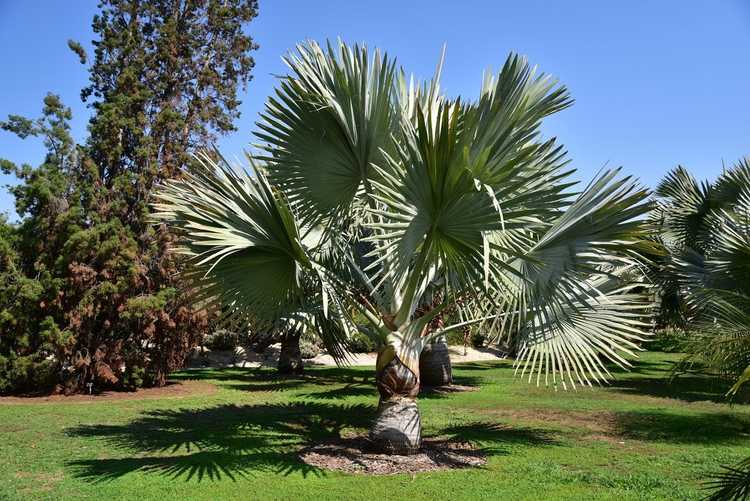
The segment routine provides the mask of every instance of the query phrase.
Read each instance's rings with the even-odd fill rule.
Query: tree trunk
[[[446,338],[441,335],[434,343],[425,345],[420,356],[420,378],[422,386],[433,387],[445,386],[452,384],[452,367]]]
[[[277,368],[280,374],[302,374],[303,368],[299,342],[301,333],[297,332],[286,333],[282,338],[281,347]]]
[[[373,447],[379,451],[398,454],[412,454],[418,452],[421,445],[421,422],[419,410],[416,401],[416,397],[419,391],[419,376],[402,363],[393,353],[392,348],[387,347],[379,353],[379,368],[381,359],[393,356],[390,361],[377,371],[376,376],[377,387],[380,394],[380,400],[376,418],[369,435]]]

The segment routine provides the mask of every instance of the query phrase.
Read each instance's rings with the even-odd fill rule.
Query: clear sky
[[[558,136],[568,149],[580,179],[587,180],[604,164],[622,166],[652,188],[669,168],[681,163],[701,178],[711,178],[743,155],[750,155],[750,0],[572,1],[467,0],[455,2],[401,0],[395,1],[260,0],[260,15],[248,28],[259,44],[254,77],[243,97],[242,113],[237,132],[220,140],[220,146],[227,156],[239,155],[249,144],[257,115],[274,84],[274,75],[285,71],[279,57],[301,40],[343,37],[348,42],[360,41],[387,50],[408,70],[424,78],[431,75],[443,44],[448,44],[442,83],[449,95],[476,96],[484,69],[497,69],[510,51],[520,52],[568,86],[577,103],[545,123],[545,134]],[[65,44],[70,37],[90,46],[90,21],[96,10],[96,0],[0,0],[0,118],[10,113],[38,116],[46,92],[57,92],[74,111],[74,133],[78,141],[84,140],[89,110],[80,102],[79,91],[87,82],[87,73]],[[44,152],[40,141],[22,141],[0,131],[0,157],[36,165]],[[13,201],[4,189],[0,194],[0,211],[12,211]],[[1,185],[13,181],[0,175]]]

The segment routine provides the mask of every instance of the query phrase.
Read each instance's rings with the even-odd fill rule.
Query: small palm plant
[[[427,344],[453,330],[477,323],[496,339],[509,335],[518,347],[518,371],[547,384],[590,384],[608,377],[605,361],[628,365],[624,356],[639,347],[645,300],[628,280],[642,246],[648,193],[629,177],[620,178],[617,170],[604,172],[579,193],[573,193],[564,150],[553,140],[540,139],[541,120],[573,103],[565,88],[512,54],[498,74],[485,76],[477,101],[446,98],[439,89],[439,75],[422,85],[407,77],[388,56],[340,43],[323,48],[310,41],[285,59],[291,74],[282,78],[258,125],[262,154],[250,159],[253,176],[207,157],[184,180],[169,183],[157,194],[156,215],[182,233],[205,282],[203,298],[231,306],[235,318],[275,318],[300,305],[313,283],[322,322],[336,323],[343,337],[353,332],[352,311],[368,322],[359,327],[383,346],[377,357],[376,378],[381,403],[369,437],[377,448],[407,454],[420,447],[421,423],[416,400],[420,385],[419,355]],[[433,320],[460,300],[464,321],[433,329]]]

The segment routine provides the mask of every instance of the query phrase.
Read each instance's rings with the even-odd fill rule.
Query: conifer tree
[[[14,317],[15,331],[0,340],[0,380],[8,380],[0,391],[19,391],[59,382],[65,391],[80,391],[91,381],[98,387],[109,386],[129,387],[164,384],[168,372],[180,366],[209,324],[209,313],[189,301],[188,292],[176,277],[186,263],[168,249],[174,237],[164,228],[154,228],[147,218],[151,187],[165,179],[179,177],[192,152],[233,130],[239,111],[238,91],[249,83],[254,63],[250,53],[257,47],[245,27],[257,14],[256,0],[103,0],[91,26],[95,35],[93,56],[74,40],[68,44],[83,65],[89,63],[90,82],[80,95],[92,108],[88,138],[78,147],[69,134],[70,111],[54,96],[48,96],[43,119],[35,121],[12,115],[1,127],[21,137],[45,135],[49,152],[43,165],[34,169],[4,161],[3,170],[16,173],[22,182],[14,191],[21,222],[15,229],[4,223],[0,237],[0,256],[4,261],[0,273],[15,273],[11,284],[34,280],[33,309],[13,303],[13,291],[0,289],[0,313]],[[42,351],[40,341],[25,348],[35,361],[45,360],[43,384],[30,367],[22,382],[8,360],[17,358],[23,337],[48,339],[55,332],[55,341]]]

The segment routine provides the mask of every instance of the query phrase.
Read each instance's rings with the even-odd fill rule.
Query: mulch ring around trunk
[[[486,462],[485,454],[468,442],[460,442],[437,439],[424,439],[419,453],[410,455],[400,455],[374,452],[367,437],[356,437],[307,447],[299,453],[299,458],[308,465],[329,470],[374,475],[384,475],[404,473],[414,473],[483,466]]]

